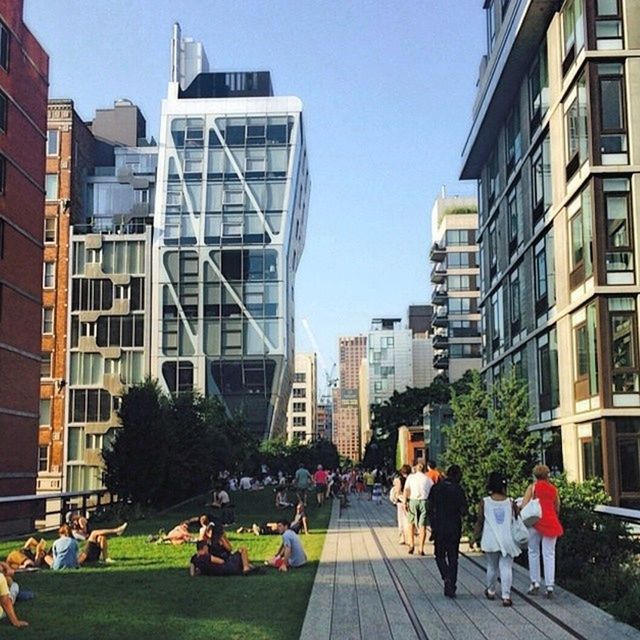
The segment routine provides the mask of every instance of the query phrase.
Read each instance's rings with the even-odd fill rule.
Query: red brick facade
[[[42,319],[41,302],[43,240],[44,155],[47,109],[48,77],[48,56],[22,21],[23,0],[0,0],[0,80],[1,100],[6,106],[4,129],[0,134],[0,164],[5,168],[4,187],[0,196],[0,232],[2,236],[0,247],[0,495],[31,494],[35,491],[36,482],[41,326]],[[2,42],[7,42],[7,56],[3,59]],[[0,529],[4,517],[0,512]]]

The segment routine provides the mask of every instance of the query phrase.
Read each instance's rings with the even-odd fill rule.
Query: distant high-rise
[[[23,0],[0,0],[0,444],[0,496],[33,494],[36,488],[40,366],[46,364],[41,352],[42,282],[54,274],[42,270],[45,172],[45,145],[47,122],[48,55],[23,22]],[[2,508],[0,521],[11,520],[11,526],[22,530],[29,525],[30,507],[9,505],[10,514]],[[1,524],[2,533],[8,532],[7,526]]]
[[[176,24],[173,41],[172,75],[167,99],[163,100],[154,235],[152,369],[168,392],[191,388],[222,399],[230,411],[243,413],[248,426],[259,437],[285,433],[286,413],[293,373],[294,340],[293,331],[295,274],[303,253],[309,198],[309,174],[300,99],[274,96],[269,72],[210,72],[201,43],[183,39]]]
[[[363,335],[350,337],[339,337],[339,360],[340,388],[336,389],[334,395],[333,440],[340,454],[354,461],[360,460],[361,452],[361,437],[359,399],[359,378],[362,359],[366,357],[367,338]]]
[[[485,1],[488,50],[481,63],[471,129],[463,154],[462,179],[477,179],[479,195],[479,237],[482,267],[481,302],[485,340],[484,371],[489,384],[512,369],[527,382],[532,416],[531,428],[538,436],[542,459],[555,470],[565,470],[571,480],[603,477],[607,490],[620,505],[640,505],[640,370],[639,315],[640,271],[638,221],[640,217],[640,139],[636,128],[640,115],[640,70],[636,53],[640,47],[640,5],[637,0],[526,0],[502,2]]]
[[[433,365],[452,382],[458,379],[469,369],[479,369],[481,365],[481,351],[479,273],[478,248],[476,240],[478,221],[476,198],[444,197],[436,199],[432,211],[432,237],[431,260],[433,264],[431,280],[434,285],[432,292],[433,314],[432,323]]]
[[[293,383],[287,414],[287,442],[310,443],[318,437],[317,427],[317,358],[315,353],[296,353]]]
[[[408,325],[414,335],[419,334],[425,334],[430,332],[433,313],[433,305],[411,305],[408,309]]]

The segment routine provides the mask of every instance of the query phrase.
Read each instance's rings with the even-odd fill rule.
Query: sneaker
[[[554,596],[554,592],[552,588],[547,588],[545,595],[546,598],[548,599],[552,599]]]
[[[495,592],[490,591],[487,587],[484,592],[484,595],[487,600],[495,600],[496,596]]]
[[[503,598],[502,601],[502,606],[505,607],[509,607],[513,606],[513,603],[511,599],[509,598]]]
[[[106,564],[115,564],[116,562],[115,560],[109,557],[104,560],[105,565]]]
[[[255,522],[252,526],[252,531],[256,536],[260,536],[261,533],[260,528]]]
[[[128,524],[127,522],[126,522],[116,529],[116,535],[121,536],[127,528]]]
[[[527,595],[531,596],[535,596],[539,594],[539,584],[535,583],[532,583],[527,592]]]

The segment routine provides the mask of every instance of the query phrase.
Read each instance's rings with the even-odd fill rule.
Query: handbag
[[[521,511],[520,516],[523,522],[526,527],[532,527],[542,518],[542,511],[540,501],[535,496],[535,484],[533,490],[533,497]]]
[[[529,532],[521,517],[514,515],[511,525],[511,534],[515,544],[522,549],[526,548],[528,546],[529,536]]]

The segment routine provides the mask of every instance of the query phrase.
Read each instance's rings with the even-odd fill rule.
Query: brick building
[[[44,155],[47,109],[48,77],[48,56],[24,23],[22,16],[23,0],[0,0],[0,495],[31,494],[35,491],[39,384],[43,213]],[[14,509],[11,515],[12,526],[23,527],[27,513],[16,513]]]

